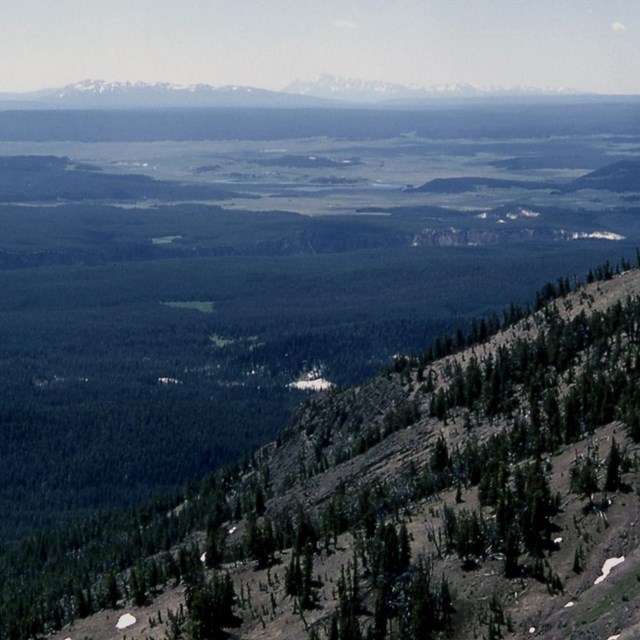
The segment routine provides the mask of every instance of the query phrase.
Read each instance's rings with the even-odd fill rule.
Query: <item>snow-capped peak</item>
[[[141,82],[134,83],[128,82],[110,82],[99,79],[95,80],[91,79],[86,79],[63,87],[60,91],[60,95],[64,95],[71,91],[92,94],[100,94],[127,91],[136,88],[151,86]]]
[[[216,92],[225,93],[252,93],[254,88],[236,85],[229,85],[218,87],[202,83],[186,85],[165,82],[149,83],[140,81],[132,82],[107,81],[100,79],[85,79],[78,82],[70,84],[56,91],[57,97],[63,98],[75,95],[93,96],[106,95],[116,96],[117,95],[130,94],[135,92],[148,94],[179,93],[212,93]]]
[[[316,99],[304,96],[287,94],[249,86],[235,85],[215,86],[203,83],[189,84],[180,84],[165,82],[152,83],[140,81],[109,81],[101,79],[85,79],[62,87],[46,89],[17,95],[8,95],[5,99],[19,99],[26,103],[32,102],[40,107],[83,109],[162,108],[271,107],[305,107],[319,104]]]
[[[315,81],[296,81],[285,87],[283,91],[298,94],[326,98],[336,98],[359,102],[387,100],[418,100],[445,97],[452,98],[475,97],[527,96],[550,95],[564,95],[578,93],[570,90],[528,87],[502,87],[494,86],[486,87],[465,83],[449,83],[426,86],[411,84],[407,85],[382,81],[357,79],[327,74],[323,74]]]

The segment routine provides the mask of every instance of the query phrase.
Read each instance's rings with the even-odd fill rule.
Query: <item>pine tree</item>
[[[374,615],[373,636],[375,640],[385,640],[387,633],[388,609],[388,600],[385,588],[381,585],[379,585],[376,592],[376,596],[374,608]]]
[[[207,530],[207,532],[204,549],[205,553],[205,563],[208,568],[216,568],[223,560],[224,537],[220,535],[218,528],[214,525],[210,525]]]
[[[586,564],[586,560],[584,550],[581,544],[574,552],[574,559],[572,569],[574,573],[579,574],[583,572],[585,568]]]
[[[103,600],[106,607],[113,609],[117,608],[118,602],[121,596],[116,576],[113,570],[108,572],[105,581],[103,595]]]
[[[260,485],[256,490],[255,497],[255,511],[256,515],[260,516],[264,515],[266,508],[264,491]]]
[[[349,568],[346,573],[343,570],[338,581],[338,633],[339,640],[361,640],[362,636],[360,627],[357,616],[360,608],[359,593],[359,588],[357,574],[357,562],[354,557],[353,574]]]
[[[573,492],[586,496],[591,495],[599,490],[597,474],[596,464],[592,457],[589,455],[583,459],[578,461],[571,470],[571,487]]]
[[[383,552],[381,560],[381,566],[379,572],[383,579],[393,576],[394,578],[399,572],[399,543],[394,524],[390,523],[382,528],[382,546]]]
[[[303,579],[299,557],[293,549],[289,566],[285,570],[285,590],[286,594],[296,598],[301,594]]]
[[[329,632],[326,640],[340,640],[338,625],[338,617],[334,614],[331,619]]]
[[[403,522],[400,528],[399,535],[399,570],[404,571],[408,568],[411,560],[411,547],[408,530],[405,522]]]
[[[532,554],[539,555],[544,547],[548,546],[551,530],[551,517],[555,515],[557,510],[548,482],[539,460],[527,468],[525,483],[524,509],[521,515],[522,530],[525,546]]]
[[[447,467],[449,463],[449,454],[447,445],[444,438],[441,434],[436,441],[430,462],[432,470],[438,473],[443,472]]]
[[[302,581],[300,597],[300,605],[305,609],[312,609],[315,603],[316,595],[313,585],[313,550],[310,542],[306,544],[302,573]]]
[[[606,478],[604,488],[607,491],[615,491],[619,489],[622,481],[621,476],[621,465],[622,459],[620,450],[614,437],[613,439],[607,461]]]
[[[75,594],[76,614],[78,618],[85,618],[91,615],[92,611],[90,603],[85,592],[82,588],[77,588]]]
[[[510,530],[505,541],[504,549],[505,563],[505,576],[508,578],[513,578],[519,576],[519,568],[518,559],[520,552],[520,535],[516,524],[513,529]]]
[[[234,625],[236,621],[233,611],[236,597],[233,587],[233,582],[228,574],[214,573],[212,580],[208,582],[203,579],[198,578],[195,583],[189,585],[185,593],[185,598],[189,615],[188,632],[191,640],[215,640],[226,637],[223,629]]]
[[[129,590],[135,606],[142,607],[147,603],[147,587],[144,568],[138,565],[131,572],[129,583]]]
[[[411,582],[409,600],[409,626],[407,636],[414,640],[431,640],[435,631],[435,622],[434,617],[435,605],[431,588],[431,570],[420,556]]]

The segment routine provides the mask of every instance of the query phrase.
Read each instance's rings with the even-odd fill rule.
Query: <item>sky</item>
[[[244,85],[280,90],[294,80],[314,80],[323,74],[424,86],[466,82],[479,86],[567,88],[613,94],[640,94],[640,0],[3,0],[0,27],[0,92],[15,92],[61,86],[89,78],[116,81],[170,82],[179,84]]]

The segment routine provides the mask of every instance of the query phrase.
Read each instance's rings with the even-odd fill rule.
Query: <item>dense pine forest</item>
[[[538,245],[529,248],[505,247],[498,253],[483,247],[456,248],[370,249],[326,255],[187,257],[92,265],[72,264],[4,269],[0,298],[0,336],[3,344],[0,365],[1,420],[4,446],[0,451],[0,501],[6,514],[0,526],[0,537],[11,541],[75,515],[89,515],[92,511],[133,505],[201,478],[209,470],[233,461],[276,437],[291,410],[305,395],[287,385],[314,370],[341,387],[358,383],[386,364],[394,353],[418,352],[427,343],[458,326],[470,331],[473,317],[500,308],[506,298],[525,304],[524,294],[569,264],[576,268],[588,267],[582,246],[570,245],[564,250]],[[33,243],[39,215],[24,230]],[[593,246],[595,254],[610,255],[610,247]],[[497,269],[509,271],[510,279],[494,278]],[[545,266],[531,270],[541,259]]]

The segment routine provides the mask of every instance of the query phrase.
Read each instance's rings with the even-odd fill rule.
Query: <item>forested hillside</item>
[[[58,638],[120,638],[160,638],[271,637],[349,640],[363,638],[586,638],[633,637],[640,627],[640,615],[633,603],[640,589],[637,569],[640,549],[636,528],[639,512],[637,443],[640,439],[640,273],[625,263],[617,270],[607,264],[589,273],[589,283],[576,288],[564,278],[546,286],[534,300],[531,314],[512,304],[502,315],[479,320],[469,331],[438,340],[418,356],[397,357],[387,370],[358,387],[327,392],[302,403],[279,438],[239,464],[223,469],[178,495],[126,513],[93,517],[55,533],[43,534],[1,553],[0,636],[17,640],[49,633]]]

